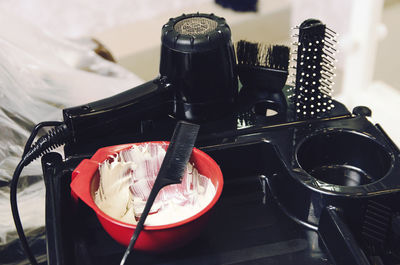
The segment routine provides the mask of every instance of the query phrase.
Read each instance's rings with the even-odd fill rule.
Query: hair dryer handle
[[[134,132],[140,125],[141,121],[146,120],[152,120],[157,118],[157,115],[162,116],[173,114],[173,102],[174,98],[172,86],[162,78],[158,78],[141,85],[113,96],[97,101],[76,107],[68,108],[63,110],[64,121],[72,133],[73,142],[84,141],[88,139],[105,136],[109,136],[118,132]]]

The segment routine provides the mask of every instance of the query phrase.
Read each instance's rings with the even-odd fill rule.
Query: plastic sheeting
[[[176,10],[195,5],[208,2],[213,2],[213,0],[145,0],[115,0],[111,1],[107,0],[71,0],[67,1],[61,0],[17,0],[2,0],[0,3],[0,10],[9,10],[19,14],[33,24],[61,37],[75,38],[94,34],[116,26],[135,22],[141,20],[147,20],[155,17],[167,11]]]
[[[97,45],[88,39],[73,41],[59,39],[27,22],[2,10],[0,14],[0,77],[0,231],[0,264],[27,264],[19,245],[10,209],[8,184],[15,168],[21,157],[25,143],[34,125],[42,121],[53,120],[62,120],[62,109],[107,97],[138,85],[142,83],[140,79],[121,67],[111,62],[105,60],[91,50]],[[45,192],[41,174],[40,161],[36,161],[24,169],[21,176],[18,197],[18,203],[23,226],[27,234],[35,240],[31,243],[35,249],[42,249],[42,254],[39,260],[45,260],[45,250],[43,238],[44,234],[44,215],[45,203],[44,196]]]

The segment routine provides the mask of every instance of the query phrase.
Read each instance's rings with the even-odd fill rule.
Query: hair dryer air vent
[[[175,30],[180,34],[195,36],[202,35],[206,34],[215,30],[218,24],[216,21],[205,17],[188,17],[190,18],[183,19],[176,23],[174,27]]]

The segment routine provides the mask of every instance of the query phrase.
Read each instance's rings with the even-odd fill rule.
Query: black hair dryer
[[[161,46],[160,75],[155,79],[117,95],[81,106],[65,109],[63,113],[65,122],[71,131],[74,142],[83,142],[95,138],[120,133],[122,129],[126,132],[136,131],[140,125],[142,121],[151,120],[168,116],[200,123],[204,121],[217,118],[231,112],[238,92],[237,76],[235,68],[236,60],[232,43],[230,29],[224,19],[211,14],[202,14],[196,13],[172,18],[162,27]]]

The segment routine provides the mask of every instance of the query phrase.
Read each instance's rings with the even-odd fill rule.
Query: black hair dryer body
[[[66,109],[63,112],[65,122],[71,131],[75,143],[82,142],[119,133],[137,132],[143,121],[159,119],[167,116],[201,123],[207,120],[218,118],[232,111],[238,91],[236,69],[235,71],[236,60],[232,43],[230,29],[223,18],[214,15],[198,14],[183,15],[176,18],[172,18],[162,28],[160,70],[160,75],[155,79],[117,95],[84,105]]]

